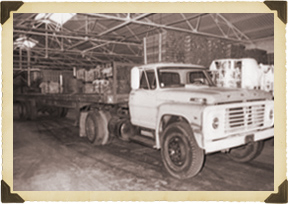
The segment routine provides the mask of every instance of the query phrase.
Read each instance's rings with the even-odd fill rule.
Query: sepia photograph
[[[8,79],[11,83],[13,105],[11,115],[13,121],[12,140],[12,189],[17,192],[50,191],[55,192],[59,191],[144,192],[226,192],[230,191],[245,192],[275,192],[280,184],[276,177],[274,131],[274,96],[275,92],[274,83],[274,64],[278,69],[275,57],[275,23],[277,16],[272,12],[173,12],[86,12],[38,12],[32,8],[30,12],[11,12],[13,39],[12,53],[13,79]]]
[[[257,13],[250,14],[204,13],[116,13],[110,14],[88,13],[18,13],[13,15],[13,111],[14,115],[13,136],[13,162],[14,190],[113,190],[117,191],[138,190],[182,191],[201,190],[252,190],[274,190],[274,156],[273,152],[274,120],[274,106],[273,97],[274,69],[273,62],[274,18],[273,14]]]

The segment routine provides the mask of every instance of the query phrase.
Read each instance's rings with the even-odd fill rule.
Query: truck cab
[[[229,156],[236,161],[243,162],[249,161],[256,157],[261,151],[262,141],[263,140],[274,136],[274,103],[272,99],[272,95],[266,92],[257,90],[246,90],[238,88],[228,88],[216,87],[210,77],[205,67],[191,64],[159,63],[134,67],[131,71],[131,90],[129,98],[129,106],[130,120],[133,126],[139,129],[148,130],[153,134],[148,135],[155,141],[155,148],[160,149],[165,167],[172,176],[182,179],[191,177],[195,175],[201,170],[204,159],[204,155],[212,152],[221,151],[229,153]],[[242,146],[247,147],[245,151],[238,151],[237,148]]]

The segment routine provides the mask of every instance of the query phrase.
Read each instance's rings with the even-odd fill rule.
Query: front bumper
[[[210,153],[223,150],[228,149],[246,144],[247,142],[247,137],[254,138],[253,141],[258,141],[266,139],[274,136],[274,127],[273,127],[265,129],[255,132],[256,131],[250,132],[248,132],[241,134],[234,135],[219,139],[215,140],[213,140],[205,141],[204,148],[206,153]]]

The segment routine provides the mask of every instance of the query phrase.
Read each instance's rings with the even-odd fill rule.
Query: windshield
[[[210,86],[210,84],[208,78],[203,71],[191,71],[193,72],[189,72],[189,84],[198,85],[205,85]]]
[[[158,72],[159,82],[161,88],[172,87],[182,87],[186,85],[205,86],[214,86],[214,85],[208,73],[204,70],[198,68],[188,67],[160,67],[162,68],[158,68]]]

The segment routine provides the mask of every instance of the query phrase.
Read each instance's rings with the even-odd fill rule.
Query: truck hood
[[[178,102],[191,102],[200,103],[198,102],[209,104],[222,104],[236,102],[243,102],[250,101],[263,100],[272,99],[272,95],[268,92],[257,90],[250,90],[234,88],[208,87],[209,86],[186,85],[185,87],[169,88],[163,88],[157,98],[161,100],[166,100]]]

